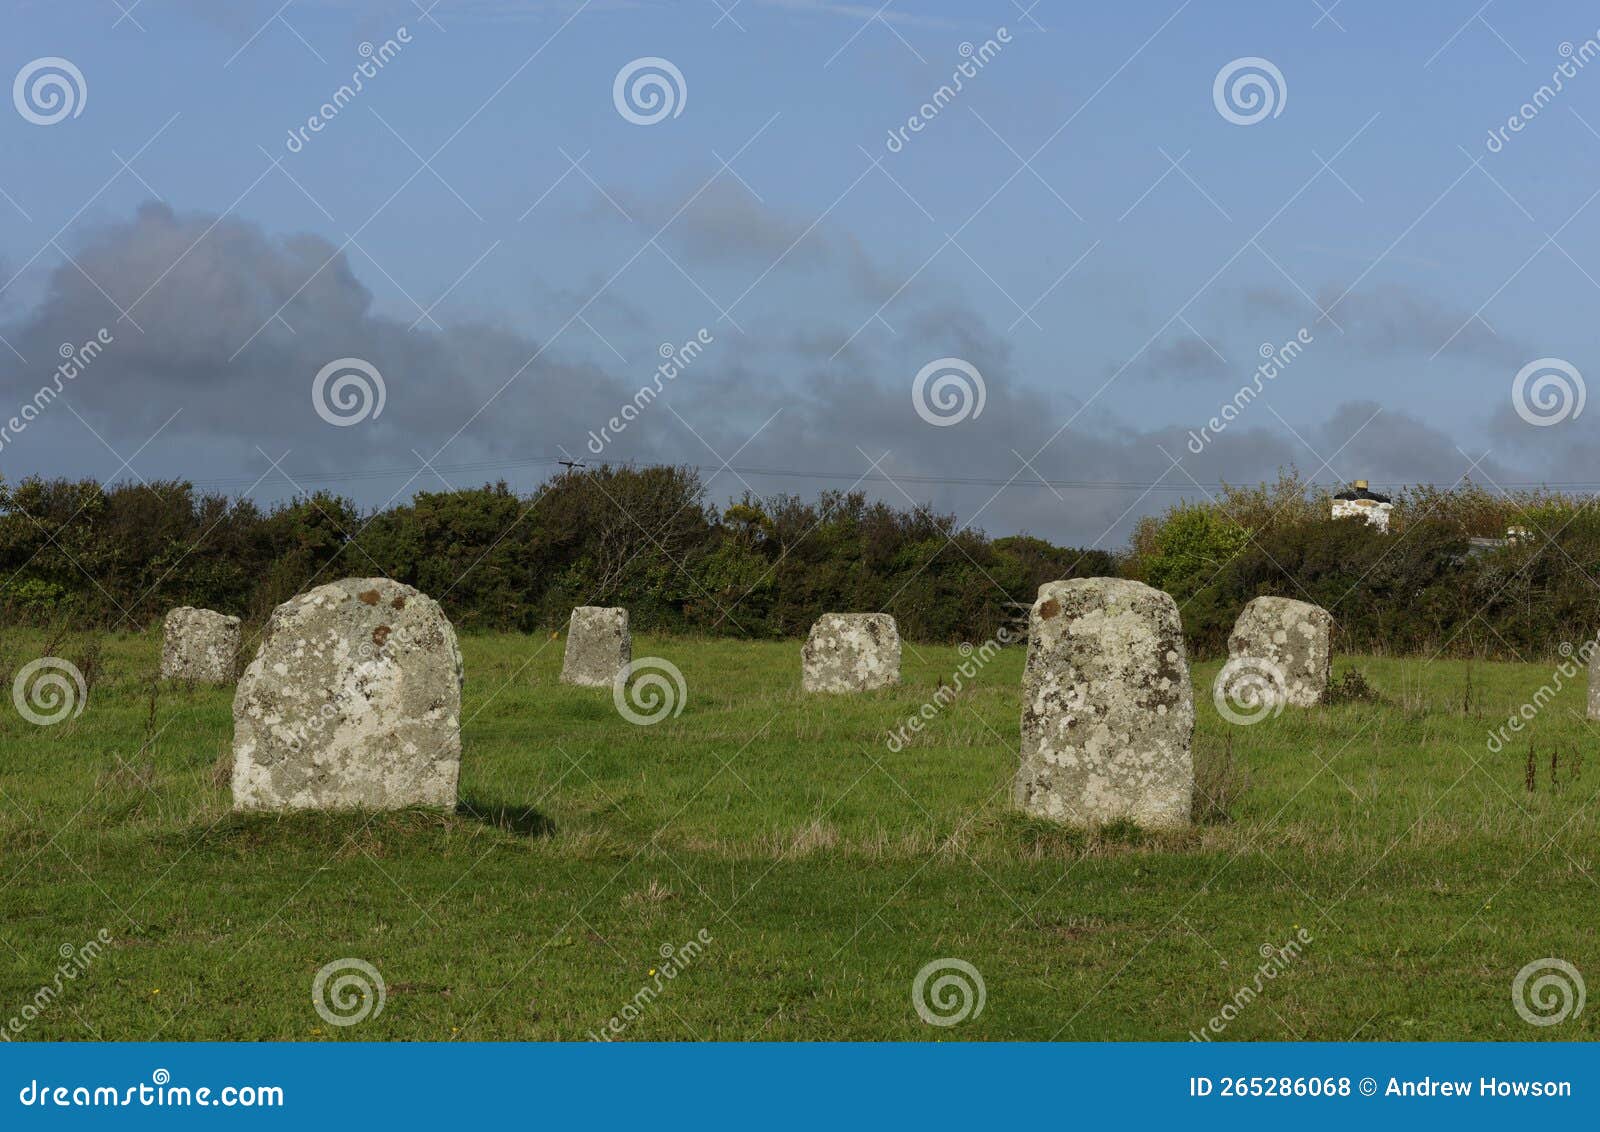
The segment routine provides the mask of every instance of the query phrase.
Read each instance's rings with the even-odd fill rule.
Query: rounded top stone
[[[352,578],[333,581],[296,595],[288,604],[322,604],[331,601],[354,599],[370,606],[387,604],[396,609],[403,609],[414,597],[426,603],[436,605],[433,600],[409,585],[384,577]],[[396,598],[401,599],[398,605],[394,604]]]
[[[1330,616],[1325,609],[1313,603],[1281,596],[1263,595],[1253,599],[1245,605],[1247,610],[1253,608],[1263,612],[1278,612],[1303,616]]]
[[[814,626],[831,625],[844,625],[872,623],[894,627],[895,623],[893,616],[888,613],[825,613],[820,616]]]
[[[453,628],[436,601],[410,585],[384,577],[344,578],[303,592],[280,605],[270,618],[261,651],[265,652],[282,637],[313,627],[312,634],[338,637],[349,631],[370,636],[370,645],[362,644],[364,651],[381,651],[392,641],[422,648],[443,646],[453,658],[459,683],[464,673]],[[328,621],[324,618],[338,611],[344,614],[343,620]],[[292,648],[302,648],[311,642],[301,639]]]
[[[204,621],[217,621],[229,624],[240,624],[240,617],[223,614],[213,610],[197,607],[183,606],[173,608],[165,615],[164,622],[185,621],[195,622]]]
[[[1166,593],[1137,580],[1106,577],[1095,577],[1046,582],[1039,587],[1035,609],[1042,619],[1049,620],[1064,610],[1093,608],[1108,605],[1170,605],[1176,611],[1176,602]],[[1054,611],[1050,607],[1051,601],[1058,604]]]
[[[1325,609],[1312,603],[1290,598],[1269,595],[1256,597],[1246,604],[1240,615],[1234,631],[1236,635],[1242,626],[1261,624],[1281,625],[1310,623],[1324,630],[1330,629],[1333,623],[1332,615]]]
[[[460,700],[464,667],[454,630],[437,602],[410,586],[381,577],[340,579],[294,596],[273,610],[256,656],[240,680],[234,703],[234,801],[238,809],[434,806],[454,806],[460,755]]]

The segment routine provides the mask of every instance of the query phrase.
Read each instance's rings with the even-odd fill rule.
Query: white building
[[[1338,493],[1333,497],[1331,517],[1335,519],[1354,517],[1362,519],[1381,531],[1387,532],[1392,504],[1389,497],[1370,491],[1367,480],[1355,480],[1352,489]]]

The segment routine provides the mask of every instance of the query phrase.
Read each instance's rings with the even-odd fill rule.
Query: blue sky
[[[27,428],[0,440],[0,475],[178,476],[268,500],[326,485],[368,504],[497,476],[531,488],[561,453],[594,460],[585,440],[653,379],[662,343],[711,342],[604,450],[605,459],[704,464],[713,496],[852,487],[898,502],[930,502],[990,531],[1116,546],[1139,513],[1292,463],[1320,481],[1594,483],[1593,411],[1536,427],[1515,412],[1513,377],[1541,358],[1600,373],[1594,330],[1600,280],[1600,61],[1579,67],[1600,17],[1580,4],[1140,3],[1122,5],[784,2],[548,3],[490,0],[204,4],[187,0],[8,4],[0,71],[12,78],[42,57],[68,59],[81,75],[79,114],[38,126],[13,105],[0,115],[0,373],[9,415],[52,378],[60,347],[108,331],[112,342]],[[314,412],[312,379],[336,358],[361,358],[382,374],[382,413],[343,427]],[[929,424],[912,401],[917,371],[940,358],[962,359],[982,376],[984,409],[953,425]],[[639,126],[613,102],[617,73],[643,57],[671,61],[679,113]],[[1218,111],[1212,89],[1219,72],[1245,57],[1272,63],[1276,114],[1242,126]],[[1198,454],[1184,440],[1253,380],[1261,349],[1304,333],[1309,344]],[[348,105],[292,152],[288,136],[350,79],[365,43],[399,48]],[[992,57],[901,146],[886,142],[989,39]],[[1552,78],[1566,43],[1575,53],[1562,89],[1492,152],[1486,139]]]

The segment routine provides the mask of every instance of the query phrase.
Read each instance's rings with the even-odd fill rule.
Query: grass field
[[[233,817],[226,783],[233,690],[151,684],[160,639],[150,634],[106,638],[83,715],[47,728],[0,710],[0,1029],[55,982],[62,955],[105,932],[111,942],[10,1036],[22,1039],[582,1039],[637,1002],[621,1039],[1183,1040],[1261,982],[1225,1025],[1223,1039],[1594,1039],[1600,1010],[1533,1027],[1512,1008],[1511,980],[1526,963],[1553,956],[1600,975],[1596,726],[1584,722],[1582,677],[1558,693],[1510,746],[1492,754],[1487,733],[1552,680],[1554,666],[1337,658],[1334,672],[1357,666],[1385,701],[1293,710],[1247,727],[1225,722],[1209,701],[1216,663],[1197,665],[1197,756],[1230,815],[1177,835],[1116,828],[1084,836],[1010,813],[1008,788],[1017,758],[1021,650],[1002,652],[912,745],[893,753],[884,739],[962,663],[956,648],[907,647],[900,689],[845,699],[801,695],[798,644],[636,638],[633,655],[669,657],[688,683],[683,714],[648,727],[622,720],[607,693],[559,686],[561,642],[513,635],[467,636],[461,812]],[[383,1010],[354,1026],[332,1026],[312,1007],[311,982],[323,965],[348,956],[373,964],[387,987]],[[974,965],[985,985],[983,1010],[948,1028],[926,1024],[912,1005],[912,980],[927,963],[952,956]],[[664,946],[711,940],[653,995]],[[40,655],[41,635],[7,631],[6,668]],[[1303,931],[1309,941],[1262,979],[1263,947],[1283,947]]]

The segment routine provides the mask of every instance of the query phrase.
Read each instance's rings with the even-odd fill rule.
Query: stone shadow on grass
[[[501,802],[494,802],[475,797],[465,797],[459,801],[455,812],[458,818],[473,820],[515,835],[534,838],[552,837],[556,831],[555,821],[532,806],[522,806]]]

